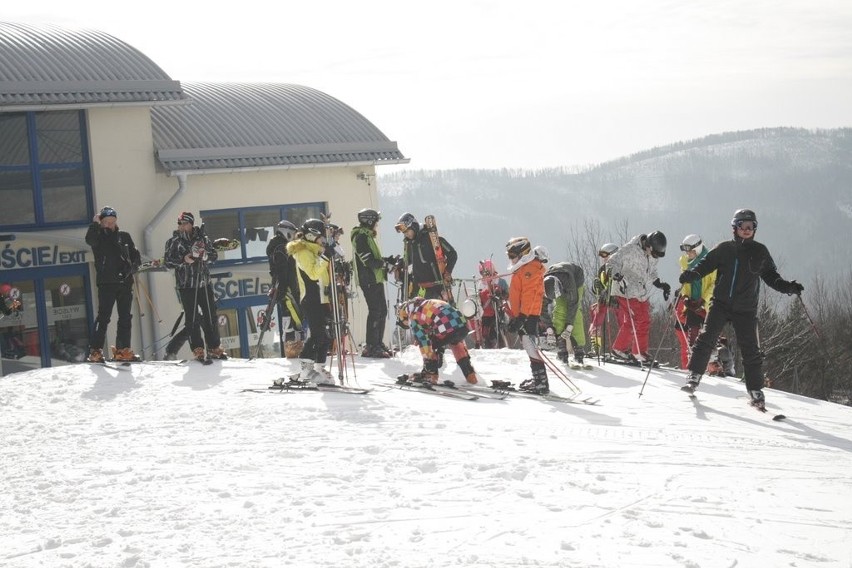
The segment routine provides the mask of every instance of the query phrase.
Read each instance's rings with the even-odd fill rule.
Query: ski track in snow
[[[39,370],[0,378],[0,426],[4,435],[0,478],[0,566],[366,566],[382,568],[421,566],[669,566],[698,568],[745,566],[852,567],[850,408],[767,390],[770,415],[761,416],[745,405],[744,388],[737,380],[706,378],[693,402],[678,390],[683,376],[674,371],[654,370],[641,399],[637,396],[646,371],[613,365],[569,374],[585,393],[601,400],[600,406],[580,406],[525,399],[459,401],[387,387],[397,373],[419,369],[419,353],[408,348],[399,359],[380,361],[356,358],[357,384],[375,387],[367,396],[315,392],[260,394],[239,392],[241,388],[263,386],[296,370],[297,362],[277,360],[215,362],[211,367],[135,365],[130,373],[86,365]],[[518,351],[472,351],[475,365],[482,377],[522,379],[529,372],[525,354]],[[444,372],[458,382],[462,376],[448,355]],[[790,417],[785,423],[770,420],[776,404]],[[568,394],[551,375],[553,391]]]

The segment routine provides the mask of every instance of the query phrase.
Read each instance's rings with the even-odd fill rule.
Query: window
[[[91,216],[92,201],[87,139],[85,129],[85,115],[83,111],[55,111],[49,112],[0,114],[0,204],[0,225],[7,227],[39,227],[86,223]]]
[[[299,226],[308,218],[319,218],[325,210],[325,203],[308,203],[304,204],[267,206],[224,210],[200,211],[206,234],[213,240],[223,237],[240,241],[241,246],[235,250],[219,253],[219,261],[234,261],[254,259],[266,259],[266,248],[269,241],[274,237],[277,224],[282,219],[288,220]]]

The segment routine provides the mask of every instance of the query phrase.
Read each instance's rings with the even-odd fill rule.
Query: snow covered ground
[[[402,371],[419,371],[419,354],[411,347],[398,359],[381,361],[356,358],[354,384],[375,387],[367,396],[312,392],[276,394],[241,393],[241,388],[264,385],[297,369],[296,361],[276,360],[215,362],[211,367],[141,364],[122,371],[83,364],[10,375],[0,379],[0,565],[17,567],[312,566],[332,567],[519,566],[600,567],[852,567],[852,408],[767,390],[769,416],[747,407],[744,386],[736,380],[706,378],[694,402],[681,392],[682,373],[654,370],[640,399],[645,371],[612,365],[569,374],[584,393],[601,399],[597,407],[521,399],[460,401],[382,386]],[[486,378],[525,378],[530,371],[521,351],[472,351],[475,367]],[[445,372],[459,382],[462,377],[448,353]],[[788,421],[772,422],[771,414],[786,413]],[[552,378],[553,391],[568,391]]]

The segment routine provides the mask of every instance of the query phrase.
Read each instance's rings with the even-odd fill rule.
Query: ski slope
[[[315,392],[261,394],[240,392],[297,371],[298,361],[277,359],[216,361],[212,366],[139,364],[126,371],[85,364],[31,371],[0,378],[0,512],[0,566],[192,567],[425,567],[430,566],[643,567],[852,567],[852,409],[767,389],[767,416],[748,407],[744,386],[736,379],[705,378],[693,402],[680,389],[683,373],[653,369],[641,399],[638,394],[646,372],[614,364],[569,374],[586,395],[601,399],[598,406],[587,406],[522,399],[461,401],[389,387],[396,374],[420,370],[419,353],[411,347],[395,360],[356,359],[348,383],[374,387],[368,395]],[[472,351],[474,365],[483,378],[521,380],[529,374],[527,358],[520,350]],[[443,373],[461,383],[461,374],[448,355]],[[553,392],[569,392],[551,376]],[[778,411],[788,415],[786,422],[771,421]]]

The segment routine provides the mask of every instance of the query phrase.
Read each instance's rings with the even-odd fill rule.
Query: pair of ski
[[[690,399],[697,402],[697,397],[695,393],[695,389],[689,385],[685,385],[680,389],[688,394]],[[752,400],[748,400],[748,405],[752,408],[763,414],[768,414],[768,410],[766,409],[765,405],[758,405],[754,404]],[[786,419],[786,416],[783,414],[776,414],[772,416],[772,421],[782,421]]]
[[[352,387],[334,384],[316,384],[298,379],[293,376],[286,380],[280,379],[274,384],[264,388],[245,388],[240,392],[266,393],[276,393],[280,394],[284,393],[307,392],[334,392],[346,394],[354,394],[361,395],[369,393],[372,389],[357,387]]]
[[[476,400],[480,398],[486,398],[502,400],[511,397],[536,399],[562,403],[592,405],[596,405],[599,401],[590,397],[582,398],[576,397],[565,397],[548,393],[545,394],[518,390],[510,381],[493,380],[490,386],[457,385],[451,381],[445,381],[439,384],[433,384],[429,382],[425,382],[415,375],[402,374],[398,376],[395,385],[399,388],[427,393],[445,397],[466,400]]]
[[[186,363],[186,360],[160,361],[149,361],[137,360],[129,361],[107,360],[100,362],[83,361],[86,363],[101,366],[115,370],[124,371],[129,371],[133,364],[156,365],[182,365]]]
[[[163,257],[142,263],[133,273],[138,273],[152,271],[166,271],[169,269],[165,266]],[[236,249],[240,247],[240,240],[224,238],[215,239],[212,243],[217,252],[223,252]]]

